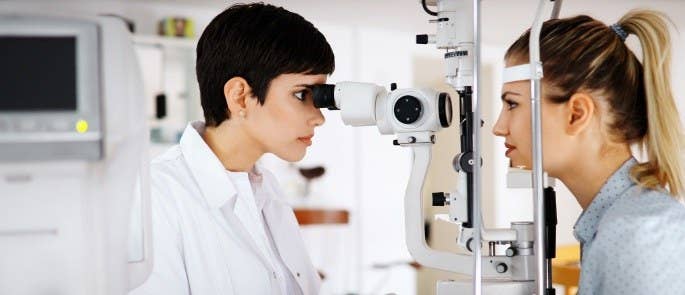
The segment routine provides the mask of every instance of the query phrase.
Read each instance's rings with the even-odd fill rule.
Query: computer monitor
[[[143,283],[152,269],[152,236],[150,204],[148,130],[145,114],[142,83],[131,35],[122,21],[116,17],[80,15],[49,15],[18,11],[0,11],[0,294],[120,295]]]
[[[43,18],[37,21],[3,16],[0,22],[0,93],[0,161],[55,160],[77,159],[98,160],[103,156],[101,108],[100,70],[98,52],[98,27],[91,22],[71,20]]]

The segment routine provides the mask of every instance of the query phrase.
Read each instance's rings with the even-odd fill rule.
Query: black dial
[[[407,124],[411,124],[419,120],[422,114],[423,109],[420,100],[413,96],[407,95],[399,98],[396,102],[394,106],[394,114],[396,119],[402,123]]]

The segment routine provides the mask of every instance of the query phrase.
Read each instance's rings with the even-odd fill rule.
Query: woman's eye
[[[309,89],[304,89],[306,90],[299,91],[294,94],[297,99],[301,101],[305,101],[309,95],[310,91]]]
[[[505,102],[507,105],[509,110],[511,110],[517,107],[518,105],[518,103],[511,101],[507,101]]]

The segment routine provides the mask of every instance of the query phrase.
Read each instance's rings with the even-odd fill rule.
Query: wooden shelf
[[[310,225],[333,224],[349,224],[349,211],[342,209],[325,209],[303,208],[294,208],[294,212],[299,224],[302,225]]]

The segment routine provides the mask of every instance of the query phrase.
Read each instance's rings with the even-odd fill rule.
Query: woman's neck
[[[625,145],[606,153],[588,153],[584,159],[574,159],[572,166],[566,167],[565,171],[557,173],[560,180],[566,185],[577,200],[580,206],[585,210],[591,203],[602,187],[607,181],[626,161],[632,157],[629,146]]]
[[[227,121],[223,121],[219,126],[206,128],[202,136],[205,142],[218,158],[226,170],[237,172],[239,171],[246,172],[251,170],[256,162],[264,153],[260,146],[256,142],[253,137],[248,134],[241,128],[232,124]]]

